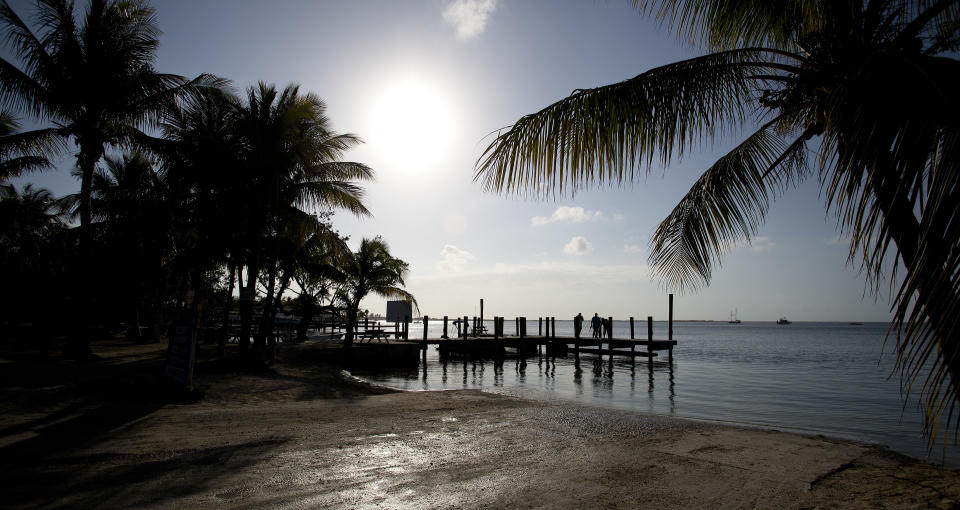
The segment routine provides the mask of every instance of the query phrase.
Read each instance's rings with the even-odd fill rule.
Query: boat
[[[790,322],[786,317],[781,317],[775,322],[778,324],[782,325],[786,325],[791,324],[791,320]]]
[[[728,323],[733,324],[740,324],[741,322],[742,321],[737,318],[737,311],[736,308],[734,312],[733,310],[730,315],[730,320],[729,318]]]

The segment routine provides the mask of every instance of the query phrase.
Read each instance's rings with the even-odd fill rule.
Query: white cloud
[[[636,244],[628,244],[623,247],[624,253],[629,253],[633,254],[640,253],[645,253],[646,250],[644,246]]]
[[[595,265],[572,262],[541,262],[533,264],[519,264],[497,263],[492,267],[460,272],[454,275],[448,274],[439,274],[418,276],[413,280],[422,281],[438,280],[446,282],[453,278],[460,278],[479,281],[510,282],[523,286],[538,283],[555,282],[565,285],[570,285],[650,281],[650,273],[647,265],[615,265],[609,264]]]
[[[768,251],[777,245],[771,240],[767,237],[755,237],[752,241],[750,246],[752,251],[757,252],[763,252]]]
[[[774,248],[777,244],[768,237],[761,236],[752,238],[749,242],[743,239],[739,240],[730,247],[731,251],[747,248],[756,253],[766,252]]]
[[[823,240],[825,244],[830,246],[841,245],[845,245],[849,244],[850,240],[849,236],[838,235],[831,238]]]
[[[565,206],[559,206],[550,217],[540,216],[536,216],[531,219],[531,226],[542,226],[553,223],[568,223],[579,224],[602,219],[603,215],[602,211],[590,211],[578,206],[573,207]]]
[[[465,217],[459,214],[448,214],[443,221],[443,228],[446,233],[457,235],[460,235],[466,232],[467,228],[467,221]]]
[[[471,253],[448,244],[444,246],[441,252],[442,260],[437,265],[437,270],[444,273],[455,272],[462,272],[468,263],[476,258]]]
[[[574,236],[563,248],[563,252],[567,254],[581,256],[589,253],[593,251],[593,246],[587,239],[581,236]]]
[[[455,28],[459,39],[466,40],[477,36],[484,31],[489,17],[497,8],[498,0],[452,0],[443,11],[443,18],[447,23]]]

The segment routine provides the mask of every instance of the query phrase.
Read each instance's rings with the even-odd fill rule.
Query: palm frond
[[[777,192],[788,184],[802,179],[806,173],[804,136],[789,145],[775,131],[778,118],[760,129],[706,170],[673,210],[659,225],[653,237],[649,261],[657,277],[667,285],[680,291],[692,290],[709,284],[715,259],[718,263],[721,254],[742,242],[749,242],[759,229],[771,202]]]
[[[589,185],[621,184],[638,179],[637,164],[644,162],[651,164],[656,157],[665,164],[676,155],[682,155],[690,145],[700,143],[741,124],[747,117],[747,106],[755,92],[752,75],[775,73],[777,66],[768,51],[749,49],[712,54],[653,69],[624,82],[594,89],[580,90],[536,113],[522,118],[488,146],[478,162],[474,180],[480,180],[487,191],[514,193],[526,192],[539,196],[575,191]]]

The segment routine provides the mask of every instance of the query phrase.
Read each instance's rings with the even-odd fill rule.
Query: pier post
[[[409,316],[405,316],[404,318],[404,322],[403,335],[405,340],[409,340],[409,325],[411,320]]]
[[[526,328],[526,319],[525,317],[521,317],[519,318],[520,322],[520,327],[519,336],[521,339],[525,338]]]
[[[631,316],[629,319],[630,325],[630,339],[633,340],[635,339],[634,326],[634,317]]]
[[[429,316],[423,316],[423,326],[424,334],[423,332],[422,352],[422,356],[425,369],[426,367],[426,360],[428,344],[427,344],[429,324]]]
[[[495,316],[494,315],[493,321],[494,319],[494,332],[493,330],[494,339],[497,340],[500,338],[499,317]]]
[[[441,338],[445,339],[449,339],[448,332],[448,316],[444,316],[443,321],[443,333]]]
[[[669,313],[668,318],[668,340],[673,341],[673,310],[674,296],[671,292],[669,295],[669,302],[668,309]],[[672,356],[672,345],[670,350]]]
[[[652,316],[647,316],[648,334],[648,341],[647,348],[648,352],[652,351],[653,333],[653,320]]]
[[[482,328],[483,324],[484,312],[484,300],[482,297],[480,300],[480,313],[479,324]],[[477,330],[480,331],[482,330]]]
[[[608,340],[612,340],[613,336],[613,317],[611,316],[612,317],[608,317],[608,321],[609,327],[607,332],[608,334]]]
[[[556,338],[556,330],[555,317],[551,317],[551,338]]]
[[[538,317],[538,336],[543,336],[543,317]]]
[[[520,332],[520,319],[519,317],[515,317],[515,336],[519,336]]]
[[[467,339],[468,338],[469,330],[469,317],[464,315],[463,320],[463,339]]]

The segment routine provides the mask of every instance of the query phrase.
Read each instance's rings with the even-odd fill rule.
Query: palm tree
[[[61,216],[62,208],[48,190],[35,188],[30,183],[19,189],[10,184],[0,184],[0,237],[0,266],[4,270],[5,290],[0,297],[0,326],[8,326],[9,322],[30,322],[35,318],[50,313],[36,301],[45,299],[47,306],[56,296],[57,292],[53,285],[61,271],[58,265],[62,260],[57,254],[58,239],[65,229]]]
[[[667,286],[690,291],[710,283],[713,267],[727,248],[758,233],[771,202],[792,184],[815,175],[819,178],[828,211],[837,214],[839,230],[850,237],[850,259],[861,261],[870,291],[876,293],[889,272],[898,366],[906,395],[920,387],[931,447],[941,429],[958,436],[957,405],[960,394],[960,222],[954,221],[960,199],[958,172],[960,142],[960,97],[955,92],[960,66],[953,56],[960,45],[960,7],[957,0],[781,0],[634,0],[642,11],[653,14],[707,51],[701,56],[656,68],[616,84],[580,91],[516,122],[496,137],[478,161],[476,176],[488,191],[511,193],[573,193],[590,185],[631,183],[642,175],[637,167],[683,155],[690,147],[744,127],[753,132],[709,167],[655,231],[649,262]],[[906,269],[901,281],[895,276],[899,264]]]
[[[39,130],[26,133],[18,132],[20,128],[19,122],[8,111],[0,111],[0,181],[19,176],[28,172],[47,169],[51,166],[46,156],[53,153],[59,148],[56,144],[53,130]]]
[[[300,95],[298,86],[290,85],[279,91],[273,86],[261,83],[248,89],[246,103],[236,103],[236,132],[242,147],[240,173],[244,188],[238,195],[237,207],[243,210],[243,228],[250,243],[246,249],[246,288],[241,290],[241,322],[240,343],[244,347],[249,337],[252,323],[253,298],[262,271],[266,269],[265,282],[266,294],[264,302],[269,306],[273,302],[277,284],[278,236],[285,228],[285,220],[297,216],[294,209],[309,207],[344,209],[358,216],[370,215],[362,201],[363,191],[356,181],[373,179],[373,171],[364,164],[340,161],[345,151],[361,142],[356,135],[335,133],[330,127],[325,104],[314,94]],[[271,323],[264,320],[255,338],[255,349],[262,350]]]
[[[59,135],[73,141],[78,149],[76,160],[81,176],[79,208],[81,224],[81,244],[88,250],[91,216],[91,184],[96,167],[108,147],[127,146],[145,138],[144,129],[156,128],[165,107],[191,91],[207,86],[219,86],[221,81],[205,74],[191,81],[177,75],[157,73],[152,65],[159,42],[154,10],[141,0],[91,0],[82,20],[75,19],[73,2],[65,0],[38,0],[36,15],[38,21],[36,33],[4,0],[0,4],[0,23],[6,40],[16,53],[19,65],[0,57],[0,102],[53,123]]]
[[[144,315],[157,333],[160,329],[156,319],[156,312],[160,305],[165,267],[173,257],[175,219],[180,208],[170,198],[165,174],[158,172],[153,163],[144,153],[135,152],[121,156],[106,157],[103,166],[97,169],[91,183],[91,204],[92,230],[96,231],[98,243],[96,247],[103,250],[96,258],[106,263],[107,268],[98,279],[108,292],[100,292],[111,299],[110,309],[122,311],[121,317],[130,327],[128,337],[139,338]],[[79,213],[80,195],[75,193],[60,200],[71,212],[74,219]],[[94,271],[93,267],[87,266],[86,271]]]
[[[401,259],[393,257],[386,242],[379,236],[372,239],[362,239],[359,249],[354,253],[348,255],[341,269],[346,278],[341,290],[345,301],[347,320],[344,344],[347,348],[352,345],[358,320],[360,302],[370,293],[387,298],[402,298],[417,304],[414,296],[403,289],[405,277],[408,271],[409,265]]]

